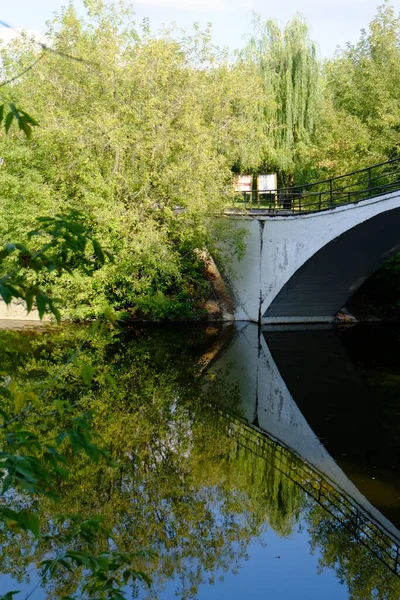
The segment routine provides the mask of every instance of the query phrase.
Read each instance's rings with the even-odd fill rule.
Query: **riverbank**
[[[41,322],[41,320],[38,311],[35,309],[28,313],[26,309],[26,304],[18,300],[13,300],[8,307],[4,301],[0,301],[0,327],[2,322],[6,323],[10,321],[21,322]],[[42,321],[48,321],[49,317],[45,315]]]
[[[400,285],[389,266],[384,266],[367,280],[357,291],[344,308],[337,313],[334,322],[339,323],[365,323],[382,321],[396,322],[400,321]],[[204,266],[204,281],[209,287],[208,298],[194,309],[191,316],[183,318],[175,317],[158,319],[151,316],[139,313],[135,315],[122,311],[127,322],[156,322],[160,321],[185,322],[230,322],[235,321],[235,312],[234,299],[228,285],[222,276],[213,259],[209,256],[201,256]],[[13,328],[18,329],[41,323],[38,311],[34,309],[28,314],[23,302],[19,300],[13,300],[9,306],[0,300],[0,328]],[[51,317],[46,314],[42,322],[51,322]]]

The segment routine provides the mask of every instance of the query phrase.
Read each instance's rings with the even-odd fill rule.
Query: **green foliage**
[[[89,18],[79,19],[72,6],[62,10],[49,27],[49,45],[54,50],[45,54],[32,70],[13,82],[12,93],[28,113],[35,115],[40,124],[30,141],[11,128],[8,136],[0,136],[0,155],[5,159],[0,171],[2,198],[0,213],[0,239],[23,238],[38,213],[51,216],[60,208],[78,210],[93,216],[93,235],[119,259],[88,279],[84,273],[74,273],[57,282],[53,293],[69,301],[67,315],[82,318],[101,314],[107,304],[139,314],[142,308],[151,316],[153,307],[158,318],[195,312],[205,300],[201,284],[204,277],[194,250],[208,247],[212,252],[221,236],[221,228],[215,215],[221,212],[226,201],[224,190],[231,185],[231,166],[239,162],[245,166],[257,163],[257,146],[248,134],[259,113],[259,81],[248,77],[244,66],[231,64],[227,56],[212,45],[209,32],[196,29],[192,36],[166,30],[156,37],[146,29],[137,32],[130,12],[93,2],[88,5]],[[2,52],[1,70],[5,79],[9,79],[35,58],[38,49],[25,40],[17,40]],[[189,278],[193,292],[191,303],[181,302]],[[170,298],[170,310],[158,309],[161,297]],[[66,55],[81,57],[81,61],[67,60]]]
[[[33,561],[45,570],[44,587],[57,598],[75,597],[83,587],[96,599],[106,597],[104,590],[99,591],[98,565],[102,567],[111,586],[123,585],[130,569],[134,570],[128,585],[146,585],[151,577],[153,597],[160,595],[168,580],[175,577],[184,581],[181,597],[196,598],[198,586],[218,572],[238,568],[252,539],[269,525],[284,535],[289,535],[297,521],[303,493],[274,469],[274,455],[269,464],[245,451],[228,435],[229,423],[209,401],[217,402],[220,408],[236,412],[240,397],[224,378],[204,393],[199,360],[216,338],[203,329],[147,330],[138,329],[128,332],[96,331],[75,361],[71,362],[53,385],[51,396],[42,396],[39,406],[29,416],[31,429],[39,428],[44,440],[69,423],[77,397],[82,408],[94,411],[90,427],[118,461],[118,470],[106,466],[85,450],[74,453],[70,434],[62,434],[61,452],[68,461],[59,465],[69,470],[69,478],[57,477],[58,501],[47,495],[29,509],[39,517],[41,527],[39,540],[19,532],[23,553],[13,553],[10,540],[0,532],[3,552],[0,562],[4,573],[10,565],[17,580],[24,580],[27,565]],[[70,328],[36,335],[2,331],[0,338],[5,350],[1,355],[0,369],[7,369],[16,391],[36,383],[39,372],[44,389],[49,386],[74,347],[81,346],[85,335],[82,328]],[[82,366],[91,362],[97,366],[89,388],[82,379]],[[90,537],[84,539],[81,524],[94,520],[97,528]],[[61,415],[55,408],[53,398],[61,400],[66,408]],[[19,498],[11,496],[9,504],[12,510]]]
[[[18,125],[19,129],[23,131],[26,137],[29,139],[31,138],[32,130],[32,126],[37,126],[38,122],[32,117],[24,111],[16,107],[14,103],[10,102],[7,108],[5,104],[0,105],[0,128],[4,125],[5,133],[7,134],[12,124],[14,119],[15,119]]]
[[[254,20],[255,33],[235,63],[212,44],[210,31],[195,28],[193,36],[170,29],[153,35],[146,24],[138,29],[131,12],[96,0],[86,4],[88,16],[80,19],[72,7],[64,8],[48,27],[49,50],[38,55],[37,45],[21,37],[2,51],[0,70],[4,81],[14,80],[3,88],[2,123],[9,133],[0,137],[0,184],[2,199],[0,210],[0,240],[18,239],[27,246],[26,232],[33,228],[37,214],[53,216],[61,207],[91,215],[91,233],[119,259],[88,276],[75,270],[60,280],[48,280],[54,294],[69,305],[63,314],[76,319],[100,316],[108,304],[130,316],[159,320],[200,317],[209,290],[204,284],[204,270],[195,251],[206,249],[215,255],[221,241],[233,240],[232,228],[217,218],[230,198],[232,172],[278,171],[280,184],[289,185],[348,171],[398,154],[399,121],[397,91],[400,83],[399,20],[386,2],[356,45],[349,45],[328,62],[320,62],[305,20],[297,14],[282,31],[274,21]],[[240,242],[235,238],[231,251],[240,254]],[[33,140],[28,136],[39,121]],[[42,292],[49,297],[46,285]]]
[[[121,552],[114,548],[95,554],[92,547],[101,540],[113,540],[113,533],[103,526],[103,518],[99,515],[84,518],[79,515],[58,514],[43,523],[34,508],[34,499],[46,499],[59,504],[61,500],[60,481],[69,482],[71,460],[83,452],[95,465],[102,459],[108,467],[116,469],[118,465],[110,456],[109,452],[100,445],[100,436],[92,427],[92,416],[89,412],[77,413],[78,402],[57,398],[53,401],[54,410],[44,411],[45,406],[40,399],[45,393],[38,395],[19,385],[3,373],[4,384],[0,387],[1,404],[0,413],[3,420],[1,427],[2,449],[0,453],[0,474],[2,479],[0,519],[3,524],[2,536],[9,530],[14,538],[21,531],[30,532],[38,542],[46,547],[45,555],[39,563],[43,583],[53,578],[59,570],[73,572],[78,567],[84,566],[87,572],[81,589],[90,598],[124,599],[123,587],[128,583],[140,580],[149,585],[151,581],[146,574],[134,568],[133,563],[137,560],[138,551]],[[86,388],[92,381],[95,371],[91,365],[84,364],[79,371]],[[57,556],[47,559],[49,547],[58,547]],[[51,425],[54,415],[58,415],[58,422],[62,417],[62,425]],[[77,545],[79,551],[70,550],[71,544]],[[37,434],[37,423],[32,424],[32,420],[40,423]]]
[[[7,243],[0,252],[0,265],[4,270],[4,265],[8,268],[8,272],[0,276],[0,294],[7,305],[16,297],[26,302],[27,312],[31,311],[35,300],[40,318],[44,317],[47,307],[59,323],[60,314],[53,299],[46,294],[40,286],[42,272],[55,273],[58,277],[66,272],[71,273],[77,269],[83,270],[89,276],[95,267],[104,265],[106,257],[113,262],[113,256],[108,252],[103,250],[98,241],[88,233],[84,221],[83,215],[75,210],[66,215],[59,214],[54,217],[41,217],[37,219],[38,228],[26,234],[29,240],[36,241],[37,249],[34,250],[21,243]],[[88,241],[92,247],[92,254],[88,255]],[[38,246],[38,242],[44,239],[45,243]],[[35,277],[29,277],[33,273]]]
[[[308,27],[303,18],[298,15],[291,20],[282,31],[274,20],[263,22],[257,14],[254,19],[255,33],[242,54],[242,61],[253,64],[261,79],[264,93],[263,98],[264,127],[265,143],[261,167],[270,171],[279,170],[281,177],[281,181],[283,185],[292,183],[294,170],[300,172],[310,157],[314,134],[319,116],[320,84],[320,67],[314,42],[310,40]]]
[[[163,597],[165,588],[172,580],[181,582],[177,597],[195,599],[200,586],[218,574],[240,568],[251,542],[270,528],[282,536],[292,536],[299,522],[310,530],[312,548],[321,553],[321,564],[334,569],[363,600],[398,596],[398,581],[362,544],[356,543],[344,525],[308,499],[305,493],[287,474],[308,469],[297,457],[256,431],[251,432],[260,440],[255,446],[260,454],[243,445],[250,428],[239,419],[241,398],[238,389],[229,382],[238,365],[233,364],[223,373],[217,373],[210,387],[203,384],[201,359],[220,338],[221,331],[212,332],[204,327],[141,327],[125,331],[97,330],[83,347],[79,358],[69,364],[55,383],[54,376],[66,362],[72,350],[87,337],[83,327],[72,327],[39,333],[2,331],[0,335],[4,350],[0,356],[0,369],[8,371],[16,391],[42,379],[40,389],[53,385],[51,396],[41,396],[40,404],[29,418],[30,427],[46,439],[70,422],[71,412],[60,414],[54,407],[53,397],[69,406],[79,400],[83,411],[93,410],[91,427],[118,462],[118,469],[110,468],[102,458],[97,464],[84,450],[74,454],[68,437],[64,440],[69,478],[57,477],[56,491],[61,498],[57,503],[46,495],[26,508],[40,520],[40,534],[38,538],[22,530],[10,536],[0,531],[3,553],[0,557],[1,572],[11,574],[19,582],[25,581],[27,565],[34,563],[46,569],[45,592],[54,599],[78,596],[83,586],[89,591],[99,564],[108,569],[106,580],[117,586],[116,579],[123,584],[126,567],[132,569],[135,579],[122,588],[127,596],[131,590],[138,595],[147,584],[145,574],[152,579],[148,597]],[[82,365],[97,365],[89,388],[81,378]],[[10,496],[8,507],[17,511],[19,498]],[[332,489],[332,503],[337,503],[337,490]],[[104,598],[98,590],[91,597]],[[109,386],[109,376],[115,384]]]
[[[400,581],[397,575],[392,575],[384,565],[361,544],[357,542],[356,538],[349,529],[328,515],[318,504],[309,508],[307,518],[312,538],[312,551],[319,549],[321,553],[320,564],[321,568],[329,568],[334,569],[342,582],[347,584],[350,596],[356,600],[374,600],[378,598],[384,600],[392,600],[400,596]]]
[[[96,555],[90,550],[75,552],[68,549],[69,544],[83,540],[91,545],[101,537],[111,539],[112,533],[101,527],[102,518],[98,516],[83,519],[78,516],[61,515],[52,519],[55,530],[44,533],[41,521],[36,513],[27,509],[35,498],[59,502],[61,497],[58,487],[60,481],[68,481],[70,476],[68,465],[71,458],[82,452],[96,464],[103,458],[109,467],[116,468],[117,464],[99,443],[99,435],[92,429],[90,412],[77,413],[77,403],[54,398],[53,410],[46,414],[39,413],[42,406],[40,399],[48,393],[48,388],[38,395],[26,387],[18,387],[4,371],[0,388],[1,443],[0,462],[0,475],[2,479],[0,517],[4,532],[10,531],[13,537],[21,531],[31,533],[36,540],[46,540],[47,544],[61,544],[63,550],[54,559],[41,559],[42,580],[52,577],[59,567],[72,571],[78,564],[90,570],[82,589],[88,596],[113,600],[124,600],[123,586],[138,579],[150,583],[149,577],[131,566],[138,553],[122,553],[114,549]],[[39,274],[44,270],[49,273],[56,272],[58,276],[79,268],[90,274],[95,260],[104,265],[105,257],[112,258],[88,232],[79,213],[74,211],[67,215],[38,218],[39,228],[29,233],[28,238],[35,240],[45,237],[46,243],[34,252],[22,244],[6,244],[0,255],[0,263],[4,262],[13,269],[0,278],[0,293],[8,305],[14,297],[23,300],[30,312],[35,298],[41,319],[47,305],[58,321],[61,317],[52,299],[43,293],[35,280],[29,282],[29,273]],[[52,435],[38,433],[29,421],[33,418],[45,423],[45,417],[56,413],[63,418],[63,426],[52,427]],[[83,364],[80,373],[85,386],[90,386],[96,370],[89,364]],[[21,498],[22,507],[10,508],[9,496]],[[93,250],[92,256],[87,258],[87,245],[90,240]],[[19,592],[9,592],[4,598],[10,598]],[[63,365],[64,370],[71,359]]]
[[[318,148],[316,158],[326,169],[337,174],[343,169],[351,170],[397,156],[400,150],[399,141],[400,113],[398,102],[398,90],[400,82],[400,21],[390,3],[386,2],[377,8],[377,14],[367,29],[362,31],[359,42],[355,44],[347,44],[346,48],[337,52],[336,56],[325,65],[325,99],[326,105],[324,122],[321,129],[321,138]]]

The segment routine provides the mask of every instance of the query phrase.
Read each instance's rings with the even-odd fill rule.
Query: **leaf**
[[[35,514],[22,511],[18,516],[18,521],[21,528],[31,531],[35,537],[39,537],[40,527],[40,522],[39,518]]]
[[[75,561],[78,566],[83,566],[90,567],[90,562],[91,564],[90,558],[85,553],[76,551],[68,551],[65,555],[65,557],[69,558]]]
[[[62,454],[59,453],[56,449],[51,446],[47,446],[46,448],[47,452],[53,456],[54,456],[54,458],[63,463],[65,463],[67,462],[67,458]]]
[[[11,251],[6,247],[0,251],[0,263],[4,258],[8,257]]]
[[[102,523],[104,522],[104,516],[102,515],[97,515],[85,520],[80,524],[81,529],[93,529],[97,531]]]
[[[19,114],[18,110],[14,104],[15,103],[9,103],[9,106],[14,116],[18,121],[19,118]]]
[[[12,112],[9,112],[6,117],[5,124],[5,130],[7,134],[9,130],[13,120],[14,116]]]
[[[25,298],[25,299],[27,307],[27,312],[30,313],[32,309],[33,305],[33,301],[35,294],[36,293],[32,290],[30,290],[26,293]]]
[[[64,406],[65,402],[59,399],[58,399],[56,400],[55,400],[54,404],[60,416],[62,416],[64,413]]]
[[[119,464],[116,460],[109,458],[107,458],[107,463],[110,467],[115,469],[119,468]]]
[[[72,573],[74,572],[72,568],[70,566],[67,561],[61,558],[58,560],[58,564],[60,564],[70,572]]]
[[[27,138],[30,139],[32,134],[32,130],[31,126],[27,123],[26,122],[24,118],[21,118],[19,121],[20,130],[21,128],[24,132]]]
[[[20,590],[16,590],[18,591],[10,591],[5,594],[6,595],[0,596],[0,600],[13,600],[13,595],[21,593],[20,592]]]
[[[55,471],[60,477],[66,481],[70,480],[69,479],[70,474],[68,470],[64,469],[58,465],[54,464],[53,467]]]
[[[87,455],[90,458],[96,463],[98,463],[100,458],[100,453],[99,449],[96,445],[90,444],[88,444],[84,449]]]
[[[8,304],[14,296],[14,298],[23,298],[23,296],[20,291],[13,286],[9,284],[0,284],[0,294],[6,302]],[[8,302],[5,300],[4,295],[7,297],[11,294],[10,301]]]
[[[26,394],[27,401],[28,399],[30,403],[32,403],[35,407],[39,408],[41,407],[41,403],[39,398],[34,392],[30,391]]]
[[[18,123],[19,129],[24,131],[24,132],[28,139],[31,137],[32,128],[25,116],[23,112],[22,114],[18,109],[13,103],[9,103],[9,106],[12,112],[13,117],[14,116]],[[30,116],[29,119],[30,121]]]
[[[84,364],[81,370],[81,377],[85,385],[90,385],[92,381],[95,372],[95,368],[91,365],[89,364]]]
[[[104,263],[105,259],[105,257],[102,249],[100,244],[97,240],[93,239],[92,242],[93,246],[96,256],[102,264]]]
[[[128,569],[126,569],[123,573],[122,575],[124,583],[127,584],[131,576],[131,571]]]
[[[6,286],[2,284],[0,284],[0,294],[7,305],[10,304],[11,301],[13,297],[13,295],[9,287]]]
[[[59,310],[54,306],[53,302],[51,302],[50,307],[52,313],[56,319],[57,323],[60,323],[61,319],[61,315]]]
[[[14,396],[14,401],[15,413],[19,413],[24,406],[25,404],[25,396],[23,392],[19,390]]]
[[[109,307],[106,307],[104,311],[104,315],[105,319],[111,323],[111,324],[116,325],[118,324],[116,315],[112,308],[108,306]]]
[[[48,300],[47,296],[41,291],[39,289],[36,293],[36,301],[37,307],[39,314],[40,320],[43,317],[45,312]]]
[[[114,377],[110,374],[106,372],[104,375],[104,376],[106,380],[111,386],[114,390],[117,389],[117,383]]]
[[[4,115],[4,104],[0,105],[0,125],[1,125]]]
[[[25,121],[35,126],[39,126],[39,124],[34,118],[24,111],[20,110],[20,114],[23,116]]]
[[[68,432],[66,431],[62,431],[57,435],[56,442],[57,446],[61,445],[61,444],[68,436]]]

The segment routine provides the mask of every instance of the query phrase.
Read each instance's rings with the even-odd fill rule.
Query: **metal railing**
[[[400,157],[365,168],[328,179],[295,186],[268,191],[262,191],[256,190],[234,193],[233,204],[234,209],[243,207],[247,210],[261,210],[273,215],[298,214],[324,211],[348,204],[352,204],[398,190],[400,190]]]
[[[357,542],[365,547],[396,576],[400,577],[400,541],[390,535],[381,524],[377,523],[372,516],[355,501],[333,484],[329,479],[299,457],[294,452],[271,437],[267,433],[237,417],[217,409],[218,414],[222,417],[226,424],[226,434],[238,444],[262,459],[268,459],[272,451],[275,458],[275,467],[298,486],[351,534]]]

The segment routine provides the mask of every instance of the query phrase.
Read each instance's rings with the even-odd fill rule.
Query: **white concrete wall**
[[[318,213],[285,216],[229,217],[237,220],[237,226],[247,229],[246,252],[241,262],[234,258],[231,269],[230,285],[236,301],[235,316],[237,320],[249,320],[257,322],[260,316],[264,314],[282,288],[303,264],[328,243],[354,227],[380,214],[400,207],[400,192],[396,191],[376,198]],[[326,320],[330,320],[333,316],[328,314]]]

